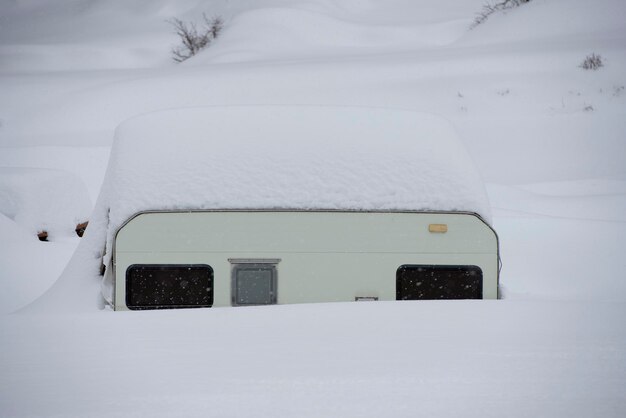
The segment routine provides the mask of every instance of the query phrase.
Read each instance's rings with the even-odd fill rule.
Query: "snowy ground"
[[[504,14],[496,14],[471,32],[468,28],[484,0],[302,1],[109,1],[62,0],[49,5],[36,2],[9,2],[0,18],[0,266],[0,416],[503,416],[623,416],[626,412],[626,268],[626,157],[626,4],[620,0],[537,0]],[[452,122],[484,177],[502,247],[504,300],[410,303],[333,304],[188,311],[114,313],[98,309],[98,280],[75,274],[82,259],[96,258],[93,250],[82,245],[60,280],[58,279],[80,241],[69,229],[58,230],[46,243],[36,240],[31,208],[59,215],[65,193],[47,193],[70,183],[79,201],[96,203],[116,125],[129,117],[159,109],[224,104],[330,104],[399,108],[439,114]],[[200,55],[178,66],[169,60],[169,48],[176,43],[166,18],[198,19],[202,12],[222,15],[227,22],[221,39]],[[586,72],[577,66],[593,51],[606,59],[604,68]]]

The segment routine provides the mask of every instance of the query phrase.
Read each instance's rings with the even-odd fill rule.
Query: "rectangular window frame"
[[[127,268],[125,278],[125,301],[126,307],[130,310],[146,310],[169,309],[198,308],[203,308],[212,307],[214,300],[214,270],[210,265],[204,264],[132,264]],[[133,283],[133,273],[140,270],[147,271],[151,270],[159,272],[178,270],[184,270],[205,271],[208,275],[208,282],[206,303],[196,304],[139,304],[133,303],[133,287],[138,284]]]
[[[276,305],[278,302],[278,270],[277,266],[281,259],[227,259],[231,264],[231,305],[236,307],[239,306],[255,306]],[[269,303],[241,303],[238,292],[238,272],[247,269],[262,269],[271,272],[270,287]]]
[[[405,264],[397,268],[396,275],[396,300],[400,301],[407,300],[464,300],[483,299],[483,273],[481,267],[474,265],[427,265]],[[406,297],[407,291],[403,291],[402,279],[401,274],[412,269],[420,269],[426,272],[460,272],[467,271],[471,275],[472,273],[476,274],[475,282],[466,296],[458,297],[414,297],[412,298]],[[426,291],[431,290],[426,287]],[[446,293],[444,290],[442,294]]]

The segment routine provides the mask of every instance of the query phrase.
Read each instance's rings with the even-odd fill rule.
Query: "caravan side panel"
[[[396,283],[398,269],[403,266],[474,266],[482,273],[482,298],[495,299],[498,294],[498,240],[494,231],[476,215],[461,213],[240,211],[201,211],[195,212],[151,212],[139,214],[124,225],[117,234],[114,248],[115,306],[117,310],[128,309],[126,287],[127,275],[132,265],[208,266],[204,273],[211,271],[211,306],[228,306],[244,304],[237,294],[239,284],[244,284],[250,274],[258,276],[263,287],[269,289],[277,304],[319,302],[352,301],[359,299],[397,300]],[[259,292],[250,296],[261,301],[265,300]]]

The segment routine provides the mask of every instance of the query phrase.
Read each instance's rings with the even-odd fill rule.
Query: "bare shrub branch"
[[[223,19],[218,16],[210,19],[203,13],[204,26],[199,30],[194,22],[185,22],[177,18],[172,18],[166,22],[172,25],[176,34],[179,38],[182,45],[173,47],[171,51],[173,60],[177,62],[181,62],[195,55],[201,50],[209,46],[212,41],[218,37],[223,28],[224,24]]]
[[[477,15],[470,27],[472,29],[481,24],[489,18],[493,13],[510,9],[521,6],[523,4],[528,3],[532,0],[504,0],[495,4],[488,3],[484,5],[482,10]]]
[[[224,20],[219,16],[215,16],[210,21],[204,13],[203,16],[206,28],[208,28],[211,39],[216,39],[220,34],[222,30],[224,25]]]

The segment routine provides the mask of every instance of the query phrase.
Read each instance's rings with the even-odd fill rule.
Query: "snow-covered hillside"
[[[536,0],[494,16],[469,30],[485,0],[229,0],[63,0],[52,2],[13,0],[4,3],[0,18],[0,294],[0,416],[253,416],[623,416],[626,411],[626,258],[626,8],[623,0]],[[435,114],[450,121],[473,158],[485,182],[501,247],[503,300],[279,306],[259,308],[120,313],[101,308],[98,269],[105,223],[93,221],[81,242],[72,229],[97,202],[116,127],[128,118],[165,109],[225,105],[322,105],[388,108]],[[201,22],[202,13],[225,18],[224,30],[212,46],[181,64],[172,62],[169,50],[178,43],[168,19]],[[601,56],[605,66],[593,72],[578,67],[592,52]],[[42,228],[50,230],[49,242],[39,242],[35,234]]]

